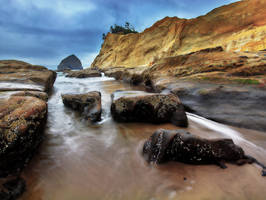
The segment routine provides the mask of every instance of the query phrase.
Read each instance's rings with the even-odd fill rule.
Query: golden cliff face
[[[157,22],[151,27],[138,34],[129,34],[125,35],[115,34],[108,34],[103,44],[100,52],[92,64],[92,67],[104,68],[116,66],[134,67],[141,66],[150,66],[155,63],[161,58],[183,54],[200,50],[200,49],[211,48],[218,46],[222,46],[227,51],[256,51],[266,49],[266,0],[245,0],[217,8],[205,15],[192,19],[180,19],[176,17],[167,17]]]

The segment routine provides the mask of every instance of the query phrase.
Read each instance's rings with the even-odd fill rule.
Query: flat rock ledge
[[[183,106],[179,99],[176,95],[172,94],[167,94],[149,93],[138,91],[117,91],[112,94],[111,114],[114,120],[121,122],[146,122],[158,124],[171,122],[177,126],[186,127],[188,126],[188,122],[186,114]]]
[[[100,74],[102,73],[96,70],[86,69],[85,70],[75,71],[68,71],[64,72],[67,73],[66,77],[79,78],[84,78],[95,77],[99,77],[103,76]]]
[[[42,140],[47,116],[47,108],[48,94],[52,91],[53,85],[57,75],[54,71],[49,70],[43,66],[33,65],[22,61],[12,60],[0,60],[0,144],[0,200],[13,200],[18,198],[24,191],[26,187],[26,183],[20,176],[23,169],[33,156]]]
[[[22,92],[17,92],[11,95],[12,96],[30,96],[35,97],[47,102],[48,101],[48,97],[47,93],[43,92],[35,91],[20,91]]]
[[[62,98],[64,105],[80,112],[84,117],[92,122],[100,121],[101,119],[102,106],[101,105],[101,93],[97,91],[94,91],[83,94],[64,94],[63,93]]]
[[[42,138],[47,116],[47,103],[44,101],[35,97],[25,96],[26,97],[18,96],[13,96],[8,99],[0,100],[0,161],[0,171],[2,174],[7,172],[18,171],[23,168],[24,164],[29,160],[40,143]]]
[[[32,65],[28,63],[20,61],[12,60],[0,60],[0,91],[13,91],[32,90],[45,92],[49,92],[52,90],[53,86],[55,80],[57,75],[56,72],[49,70],[46,68],[42,66],[36,65]]]

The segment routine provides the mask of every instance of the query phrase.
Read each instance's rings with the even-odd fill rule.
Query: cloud
[[[98,51],[95,52],[85,53],[80,54],[79,57],[82,62],[82,64],[84,68],[88,68],[93,61],[96,57],[98,55]]]
[[[57,13],[63,17],[69,18],[74,16],[75,15],[79,15],[84,12],[89,12],[96,9],[96,5],[90,1],[88,0],[58,0],[54,1],[40,0],[14,0],[12,1],[20,7],[27,11],[33,8],[39,10],[49,10]]]
[[[21,59],[36,64],[41,64],[56,65],[65,57],[71,54],[76,54],[87,67],[90,64],[99,51],[102,41],[102,33],[106,33],[113,24],[123,25],[128,20],[134,26],[136,30],[141,31],[150,26],[158,20],[166,16],[176,16],[184,18],[190,18],[207,13],[214,8],[223,4],[231,3],[233,0],[205,0],[178,0],[112,0],[7,0],[4,6],[0,6],[0,59]]]

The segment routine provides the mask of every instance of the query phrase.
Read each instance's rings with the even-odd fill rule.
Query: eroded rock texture
[[[178,96],[186,108],[188,112],[192,112],[209,119],[219,122],[240,127],[265,131],[266,129],[266,110],[262,109],[266,98],[266,55],[265,51],[257,52],[227,52],[219,47],[211,49],[205,49],[200,51],[178,56],[171,57],[159,60],[157,63],[150,67],[137,67],[133,68],[113,67],[107,68],[103,70],[106,75],[114,77],[119,80],[122,80],[132,84],[143,85],[150,91],[157,92],[169,91]]]
[[[187,117],[182,104],[176,95],[170,94],[165,94],[149,93],[137,91],[117,91],[112,94],[111,114],[116,121],[125,122],[140,122],[161,123],[165,123],[170,122],[178,126],[186,127],[188,124]]]
[[[57,68],[59,71],[68,70],[82,70],[83,68],[81,62],[78,57],[75,56],[75,55],[71,55],[63,59],[60,63]]]
[[[48,101],[48,97],[47,93],[38,91],[20,91],[22,92],[17,92],[11,95],[14,96],[30,96],[38,98],[45,101]]]
[[[245,0],[222,6],[213,10],[205,15],[190,19],[181,19],[177,17],[165,17],[164,19],[157,21],[154,25],[140,33],[123,35],[119,34],[108,34],[102,46],[100,53],[93,62],[92,66],[103,69],[112,66],[136,67],[139,66],[150,66],[162,58],[171,57],[197,51],[203,49],[220,46],[227,51],[257,51],[266,49],[266,1],[262,0]]]
[[[101,106],[101,93],[97,91],[93,91],[83,94],[63,94],[62,97],[63,102],[65,105],[66,106],[78,111],[82,113],[85,117],[86,118],[93,122],[99,121],[101,118],[102,107]]]
[[[158,129],[145,143],[143,149],[143,154],[145,159],[149,162],[161,163],[169,161],[175,161],[182,162],[190,164],[217,164],[222,168],[226,168],[225,162],[228,162],[240,165],[247,163],[257,163],[263,168],[262,173],[264,177],[266,174],[266,167],[260,163],[254,158],[246,155],[241,147],[234,144],[234,142],[230,139],[206,139],[195,136],[183,130],[172,130]]]
[[[66,77],[82,78],[97,77],[101,77],[101,72],[100,72],[97,70],[87,69],[83,69],[85,70],[75,71],[69,71],[65,72],[67,73]]]
[[[25,62],[13,60],[1,60],[0,63],[0,91],[12,91],[31,90],[47,92],[51,91],[53,85],[56,78],[56,73],[42,66],[34,65]]]
[[[47,113],[47,106],[46,102],[37,98],[33,97],[25,96],[26,97],[18,96],[14,96],[8,99],[0,100],[0,105],[0,170],[2,172],[17,171],[23,168],[24,164],[29,160],[40,143],[42,139],[44,129],[46,121]]]

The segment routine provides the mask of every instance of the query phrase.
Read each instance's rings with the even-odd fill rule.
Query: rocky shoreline
[[[24,62],[12,60],[0,61],[0,89],[1,93],[0,104],[0,131],[1,135],[0,142],[0,156],[1,160],[0,167],[0,195],[1,199],[15,199],[21,195],[25,190],[26,184],[20,176],[23,169],[30,160],[38,148],[42,140],[47,117],[48,108],[47,103],[49,93],[52,91],[53,85],[56,78],[56,73],[47,69],[45,67],[32,65]]]
[[[262,51],[258,52],[224,52],[222,48],[218,47],[213,49],[207,49],[192,53],[173,57],[166,58],[150,67],[140,66],[142,67],[115,67],[103,68],[95,66],[94,69],[102,71],[106,75],[125,82],[136,85],[142,85],[150,91],[157,92],[170,92],[178,96],[188,112],[191,112],[212,120],[223,123],[240,127],[264,131],[266,130],[266,110],[263,109],[266,98],[265,76],[266,64],[266,52]]]

